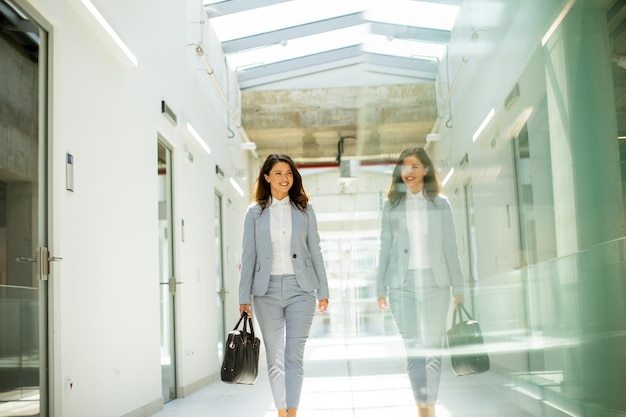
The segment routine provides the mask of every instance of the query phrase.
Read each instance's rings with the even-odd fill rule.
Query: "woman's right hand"
[[[378,304],[380,309],[382,310],[386,310],[388,306],[387,303],[386,297],[382,296],[378,297]]]
[[[250,304],[241,304],[240,307],[240,315],[242,315],[245,311],[250,319],[251,317],[251,311]]]

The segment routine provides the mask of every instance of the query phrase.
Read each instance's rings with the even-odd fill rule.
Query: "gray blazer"
[[[452,287],[453,295],[464,295],[464,284],[456,242],[456,237],[450,204],[444,196],[436,196],[433,201],[427,199],[428,233],[428,251],[435,281],[441,287]],[[378,275],[378,296],[386,296],[389,288],[400,288],[404,281],[408,268],[410,249],[406,218],[406,200],[402,200],[396,207],[392,207],[389,201],[385,202],[382,213],[381,236],[381,246]]]
[[[242,260],[239,289],[239,304],[250,304],[252,295],[259,296],[264,295],[268,290],[272,257],[272,248],[270,232],[270,218],[269,207],[262,211],[259,204],[253,204],[248,208],[244,220],[244,226]],[[296,279],[300,287],[305,291],[316,291],[317,299],[329,299],[329,292],[327,278],[320,245],[320,241],[316,217],[311,204],[308,204],[305,211],[299,210],[292,204],[291,210],[292,226],[291,248],[292,252],[292,263]]]

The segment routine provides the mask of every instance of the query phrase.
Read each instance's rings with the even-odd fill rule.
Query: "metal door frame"
[[[176,257],[176,224],[175,220],[174,163],[174,149],[160,132],[157,136],[157,146],[163,146],[169,154],[169,187],[170,191],[169,196],[170,225],[171,229],[170,233],[169,254],[171,263],[169,285],[172,305],[171,320],[172,326],[171,333],[171,351],[174,381],[173,379],[174,394],[172,398],[167,401],[164,397],[164,402],[178,398],[179,384],[178,348],[177,337],[178,337],[177,320],[177,304],[176,290],[178,285],[183,283],[176,280],[176,270],[177,266]],[[163,284],[159,279],[159,287]],[[181,233],[183,233],[182,228],[181,224]],[[161,377],[161,385],[163,381]]]
[[[56,242],[53,225],[54,212],[49,200],[53,186],[53,170],[54,166],[50,122],[52,118],[52,77],[49,65],[52,55],[53,26],[30,3],[20,0],[12,0],[11,3],[19,9],[39,30],[40,39],[37,64],[38,80],[38,123],[37,132],[38,148],[37,152],[38,176],[37,198],[38,202],[36,223],[38,232],[37,240],[38,251],[31,255],[36,259],[38,271],[38,324],[39,354],[39,417],[46,417],[60,413],[60,404],[55,401],[55,385],[51,382],[55,380],[56,371],[54,359],[55,353],[55,341],[54,324],[55,314],[53,270],[51,262],[62,259],[50,255],[51,242]]]
[[[214,194],[215,199],[214,208],[217,209],[217,202],[219,199],[219,212],[214,213],[214,221],[218,220],[218,214],[220,223],[219,228],[219,254],[216,247],[216,256],[220,266],[220,274],[216,277],[217,281],[216,284],[218,284],[220,288],[217,292],[218,296],[221,300],[221,312],[218,312],[217,320],[221,320],[221,330],[218,325],[218,332],[217,336],[218,344],[218,357],[220,361],[222,360],[223,350],[223,346],[225,342],[226,328],[226,323],[225,319],[226,311],[226,295],[228,292],[225,288],[226,281],[225,270],[224,243],[224,205],[224,196],[219,190],[215,189]],[[214,234],[216,231],[214,228]]]

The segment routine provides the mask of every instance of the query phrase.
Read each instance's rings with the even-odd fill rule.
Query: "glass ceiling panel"
[[[361,44],[368,33],[369,23],[351,27],[299,38],[291,40],[284,45],[280,44],[232,54],[227,56],[227,60],[231,69],[236,70],[244,67],[247,69],[252,67],[265,65],[277,62],[327,51]]]
[[[456,6],[417,1],[397,0],[385,0],[383,1],[372,1],[369,9],[365,10],[364,17],[368,20],[407,26],[420,27],[433,29],[452,30],[460,8]]]
[[[363,10],[363,0],[295,0],[219,17],[212,18],[211,22],[221,42],[253,35],[277,30],[358,12]]]
[[[359,12],[363,12],[365,22],[370,21],[430,29],[451,30],[454,24],[460,7],[423,1],[407,0],[293,0],[268,6],[212,18],[211,23],[219,40],[223,42],[278,30]],[[228,55],[227,60],[231,69],[238,69],[255,67],[360,44],[365,52],[403,57],[434,57],[441,59],[445,51],[445,45],[433,43],[389,38],[369,33],[369,24],[365,24],[303,37],[239,52]],[[218,2],[205,1],[205,5]]]
[[[430,58],[442,59],[446,49],[446,45],[432,43],[397,39],[389,40],[386,36],[369,34],[366,38],[361,48],[365,52],[411,58],[427,59]]]

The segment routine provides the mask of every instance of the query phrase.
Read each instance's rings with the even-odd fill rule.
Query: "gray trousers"
[[[294,275],[283,275],[277,276],[271,275],[267,293],[263,296],[255,296],[253,302],[256,318],[260,328],[266,352],[267,364],[269,379],[276,408],[298,408],[303,381],[303,361],[305,344],[309,334],[315,312],[316,298],[314,293],[302,290],[299,286]]]
[[[407,356],[407,369],[414,396],[415,401],[421,403],[433,403],[437,401],[441,372],[441,353],[444,346],[447,314],[450,306],[451,297],[449,288],[441,288],[436,284],[431,268],[422,270],[409,270],[402,287],[389,289],[389,303],[396,323],[404,343]]]

